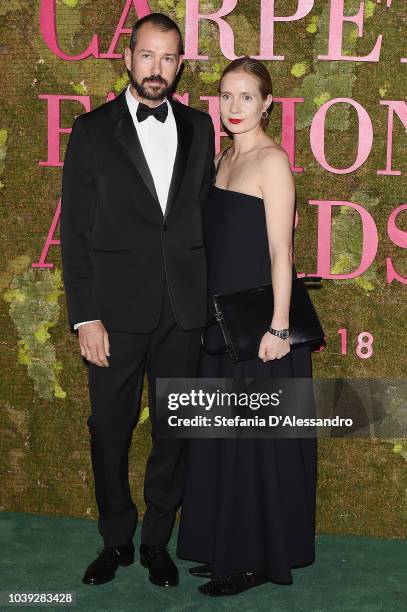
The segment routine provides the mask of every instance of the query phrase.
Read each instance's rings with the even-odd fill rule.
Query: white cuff
[[[74,326],[74,330],[75,330],[80,326],[85,324],[88,323],[93,322],[98,320],[91,320],[93,321],[88,321],[76,323]]]

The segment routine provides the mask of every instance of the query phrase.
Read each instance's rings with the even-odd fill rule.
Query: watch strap
[[[290,331],[289,328],[287,328],[279,330],[272,328],[271,324],[268,331],[270,331],[268,332],[279,337],[283,339],[286,339],[289,335]]]

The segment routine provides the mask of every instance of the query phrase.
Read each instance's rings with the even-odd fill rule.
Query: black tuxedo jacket
[[[156,193],[152,176],[143,153],[123,91],[116,99],[76,118],[71,133],[64,162],[60,227],[62,266],[68,310],[68,319],[72,327],[77,322],[100,319],[108,330],[145,333],[153,330],[158,322],[164,289],[167,282],[175,317],[180,327],[186,330],[203,326],[206,316],[206,264],[201,221],[201,210],[214,176],[214,129],[209,115],[170,99],[177,127],[178,145],[166,209],[164,216]]]

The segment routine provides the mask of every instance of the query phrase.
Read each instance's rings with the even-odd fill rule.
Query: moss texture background
[[[0,285],[1,365],[0,479],[1,509],[97,518],[86,420],[89,413],[86,368],[81,358],[76,337],[68,331],[58,246],[51,247],[47,261],[55,263],[52,269],[33,269],[30,264],[38,260],[60,196],[61,168],[40,167],[38,162],[47,158],[47,104],[37,96],[45,94],[90,94],[93,108],[104,102],[108,91],[120,92],[127,82],[123,61],[90,59],[68,63],[54,56],[46,46],[39,31],[39,1],[10,0],[0,6],[1,117],[0,130],[0,204],[2,249]],[[380,99],[403,100],[406,66],[398,60],[407,53],[402,47],[401,31],[406,24],[405,2],[393,0],[392,8],[366,0],[364,37],[356,38],[356,25],[345,24],[343,47],[347,54],[367,55],[380,33],[384,34],[380,63],[318,61],[317,56],[327,52],[328,1],[316,0],[311,14],[303,20],[276,26],[275,51],[286,56],[284,61],[267,62],[273,80],[275,97],[305,97],[305,103],[297,106],[296,163],[306,170],[296,176],[300,220],[295,243],[297,270],[310,273],[316,270],[316,207],[308,205],[308,200],[324,198],[359,202],[373,216],[380,236],[377,257],[367,272],[355,280],[326,281],[312,295],[329,339],[325,351],[313,355],[314,376],[346,378],[405,378],[405,287],[398,283],[386,284],[386,257],[391,257],[399,274],[407,276],[406,255],[386,237],[388,216],[405,198],[405,128],[395,116],[393,168],[402,169],[402,176],[378,176],[386,164],[387,108],[379,104]],[[400,537],[407,534],[407,445],[405,440],[320,440],[317,531]],[[333,175],[323,170],[313,156],[309,143],[310,122],[321,103],[334,97],[352,97],[368,111],[374,127],[374,144],[367,162],[353,174]],[[93,33],[99,33],[102,51],[106,53],[125,3],[121,0],[59,0],[56,5],[59,45],[72,55],[86,48]],[[189,92],[190,105],[207,111],[207,104],[199,96],[216,95],[218,78],[227,61],[219,51],[217,26],[204,21],[200,28],[200,52],[210,55],[210,62],[187,61],[178,93]],[[355,157],[357,125],[355,111],[342,105],[329,114],[326,133],[328,160],[333,166],[346,166]],[[360,255],[361,223],[354,213],[333,211],[332,272],[342,273],[354,268]],[[233,28],[237,55],[258,53],[259,1],[241,0],[227,20]],[[145,459],[149,449],[149,424],[146,411],[134,434],[130,457],[130,473],[133,497],[143,510],[142,487]],[[150,10],[161,10],[177,20],[184,31],[185,1],[150,0]],[[374,335],[374,356],[360,360],[355,353],[356,336],[365,329]],[[70,126],[80,105],[67,102],[61,105],[61,125]],[[271,116],[270,135],[280,142],[281,109],[277,103]],[[298,2],[293,0],[275,1],[276,14],[294,14]],[[339,328],[348,329],[349,351],[341,356]],[[221,7],[221,1],[200,1],[202,13]],[[359,1],[346,1],[348,15],[357,13]],[[398,228],[407,231],[406,214],[398,216]],[[116,49],[123,51],[125,36]],[[131,26],[136,16],[131,14],[127,26]],[[68,136],[61,136],[63,150]]]

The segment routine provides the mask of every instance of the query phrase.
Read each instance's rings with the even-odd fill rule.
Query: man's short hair
[[[144,16],[135,23],[132,29],[129,46],[132,54],[136,45],[138,33],[141,27],[146,24],[149,24],[155,28],[162,31],[168,31],[173,30],[177,31],[179,38],[179,55],[183,55],[184,51],[183,40],[181,32],[177,24],[169,17],[162,13],[156,12]]]

